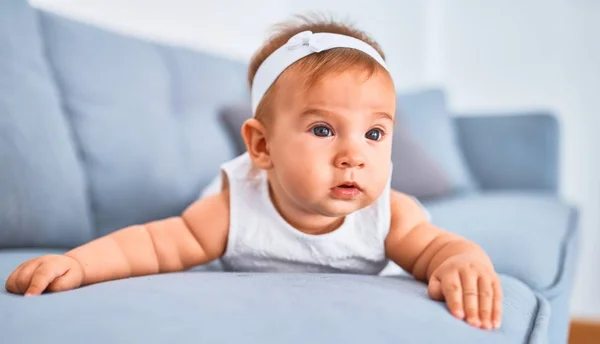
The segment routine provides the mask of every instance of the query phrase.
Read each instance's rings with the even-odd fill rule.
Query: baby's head
[[[276,206],[291,211],[314,215],[339,218],[373,203],[382,193],[390,175],[392,138],[396,101],[393,82],[385,66],[383,53],[377,44],[364,33],[351,27],[328,20],[304,20],[303,22],[281,25],[275,35],[262,46],[252,59],[249,68],[249,81],[252,92],[254,117],[243,124],[242,132],[249,154],[256,166],[267,171]],[[338,35],[322,35],[318,33],[329,33]]]

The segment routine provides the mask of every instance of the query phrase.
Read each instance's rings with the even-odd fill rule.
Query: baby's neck
[[[297,230],[310,235],[320,235],[329,233],[334,231],[342,225],[344,221],[345,217],[329,217],[322,215],[305,211],[296,207],[286,206],[284,202],[279,202],[273,191],[272,187],[269,185],[269,197],[275,208],[281,217],[289,224]]]
[[[329,218],[321,216],[321,218],[313,221],[307,220],[306,218],[302,218],[302,221],[295,221],[291,220],[291,217],[284,217],[284,215],[281,215],[288,223],[298,230],[304,233],[312,235],[320,235],[330,233],[334,231],[341,226],[344,220],[344,217],[338,218]]]

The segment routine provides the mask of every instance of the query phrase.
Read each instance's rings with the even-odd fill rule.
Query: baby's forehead
[[[289,69],[278,82],[277,98],[287,103],[298,102],[310,102],[327,104],[340,102],[361,104],[376,107],[395,106],[395,92],[393,84],[387,74],[377,71],[371,73],[359,70],[349,70],[341,72],[327,72],[316,74],[304,73],[300,70]]]
[[[339,70],[320,68],[307,68],[301,65],[294,65],[285,70],[279,78],[290,87],[303,87],[305,90],[333,82],[342,78],[346,78],[346,82],[352,80],[353,83],[363,83],[369,81],[381,82],[392,85],[390,78],[388,73],[380,69],[370,70],[366,70],[360,66]]]
[[[276,93],[269,101],[273,107],[275,118],[284,118],[289,121],[306,121],[320,119],[337,122],[360,121],[355,123],[391,120],[393,123],[395,116],[395,102],[396,98],[390,80],[386,81],[385,75],[374,74],[365,76],[364,73],[357,72],[345,73],[326,73],[311,82],[307,82],[306,77],[297,72],[284,75],[278,81]]]

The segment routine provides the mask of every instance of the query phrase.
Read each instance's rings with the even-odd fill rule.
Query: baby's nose
[[[365,163],[365,159],[360,154],[356,153],[351,154],[345,153],[347,154],[341,154],[336,157],[335,165],[339,168],[360,168],[364,167]]]

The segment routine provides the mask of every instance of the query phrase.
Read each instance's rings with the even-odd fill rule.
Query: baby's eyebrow
[[[323,109],[313,108],[308,108],[300,114],[301,117],[310,116],[332,117],[336,117],[340,115],[333,112],[324,110]]]
[[[334,112],[316,108],[308,108],[300,114],[300,117],[310,116],[331,117],[339,117],[340,115]],[[393,122],[394,121],[394,117],[390,114],[386,112],[375,112],[374,111],[373,116],[379,119],[383,118],[388,119]]]
[[[375,112],[377,113],[373,113],[378,117],[376,118],[384,118],[388,119],[393,122],[394,121],[394,117],[388,113],[386,112]]]

